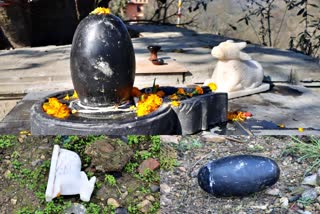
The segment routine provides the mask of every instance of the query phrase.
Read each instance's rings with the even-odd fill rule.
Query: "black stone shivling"
[[[254,155],[237,155],[235,156],[230,156],[215,160],[202,167],[199,171],[198,176],[198,182],[201,188],[205,191],[216,196],[221,196],[225,197],[234,196],[245,196],[262,190],[266,187],[271,186],[278,181],[280,174],[280,170],[276,162],[268,158]]]
[[[71,50],[70,64],[71,66],[71,75],[74,87],[79,97],[81,104],[85,106],[96,107],[102,107],[114,105],[129,98],[134,81],[135,73],[135,56],[130,36],[124,23],[117,17],[111,14],[98,15],[92,14],[81,21],[74,35]]]

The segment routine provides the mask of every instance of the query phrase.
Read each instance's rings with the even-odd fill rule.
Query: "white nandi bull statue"
[[[242,42],[236,43],[232,40],[227,40],[226,42],[222,42],[217,46],[213,48],[211,53],[213,57],[217,58],[219,60],[217,63],[211,79],[206,80],[204,85],[208,85],[211,81],[217,85],[217,92],[224,92],[228,93],[233,92],[240,91],[248,89],[254,89],[260,87],[264,78],[264,74],[262,66],[257,62],[251,59],[249,55],[241,51],[243,49],[246,47],[246,42]],[[268,84],[268,87],[261,91],[270,89]]]
[[[45,197],[47,202],[51,201],[52,199],[61,195],[71,195],[80,194],[80,199],[83,201],[89,201],[96,181],[96,177],[92,177],[89,181],[85,172],[81,171],[81,161],[79,155],[74,152],[64,149],[60,149],[59,145],[55,145],[53,151],[48,181]]]

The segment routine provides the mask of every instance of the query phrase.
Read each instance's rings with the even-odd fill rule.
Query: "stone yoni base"
[[[164,104],[157,110],[143,117],[136,117],[134,112],[130,115],[113,119],[109,117],[104,119],[99,118],[77,117],[73,115],[66,119],[57,119],[46,114],[42,109],[42,105],[51,97],[63,97],[71,91],[62,91],[48,96],[35,103],[31,109],[31,133],[34,135],[85,135],[89,134],[94,135],[98,134],[117,135],[170,135],[191,134],[208,129],[216,124],[227,121],[227,103],[228,98],[226,93],[213,93],[211,92],[182,101],[179,107],[172,107],[168,104]]]

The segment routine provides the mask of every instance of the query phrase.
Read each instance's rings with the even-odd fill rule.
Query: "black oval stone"
[[[121,100],[129,98],[134,81],[135,73],[135,57],[131,39],[126,27],[122,21],[114,15],[109,14],[107,15],[90,15],[83,19],[78,26],[73,38],[70,61],[71,69],[71,74],[74,87],[78,94],[81,104],[87,106],[96,107],[112,105],[121,101]]]
[[[238,155],[234,156],[229,156],[210,162],[199,170],[198,177],[198,183],[203,190],[216,196],[245,196],[263,189],[268,186],[271,186],[278,181],[280,174],[280,170],[276,162],[268,158],[254,155]]]

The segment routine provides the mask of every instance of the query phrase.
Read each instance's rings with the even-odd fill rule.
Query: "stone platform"
[[[279,134],[283,133],[302,134],[319,134],[319,115],[320,97],[318,88],[320,87],[320,67],[319,60],[305,55],[289,51],[253,45],[249,45],[244,51],[250,54],[253,58],[261,63],[265,72],[265,81],[278,85],[284,83],[288,88],[273,88],[269,91],[259,94],[232,99],[229,103],[229,110],[251,111],[255,119],[271,121],[275,124],[282,123],[286,125],[287,129],[276,129],[270,132],[261,130],[257,134]],[[39,94],[70,89],[72,88],[69,65],[70,44],[63,46],[50,46],[34,48],[23,48],[14,50],[0,51],[0,94],[5,97],[16,96],[22,97],[27,94],[1,122],[0,127],[1,133],[9,132],[16,133],[20,130],[29,130],[28,117],[30,106],[36,101]],[[212,47],[230,38],[204,33],[198,33],[193,31],[171,26],[156,26],[149,25],[145,26],[131,26],[141,32],[141,37],[133,39],[137,62],[141,61],[145,64],[150,52],[145,47],[155,44],[161,45],[163,50],[159,52],[159,57],[172,62],[167,64],[178,63],[171,69],[165,66],[153,67],[150,63],[148,68],[144,65],[137,68],[137,74],[135,86],[141,87],[150,86],[156,76],[159,85],[184,85],[201,83],[210,78],[216,64],[216,60],[212,58],[210,53]],[[4,106],[3,112],[8,112],[13,105],[7,105],[5,99],[0,101],[1,106]],[[305,128],[305,132],[300,133],[295,130],[300,127]],[[314,88],[306,88],[302,86],[311,86]],[[164,70],[155,72],[157,68]],[[248,129],[253,129],[249,124]]]

